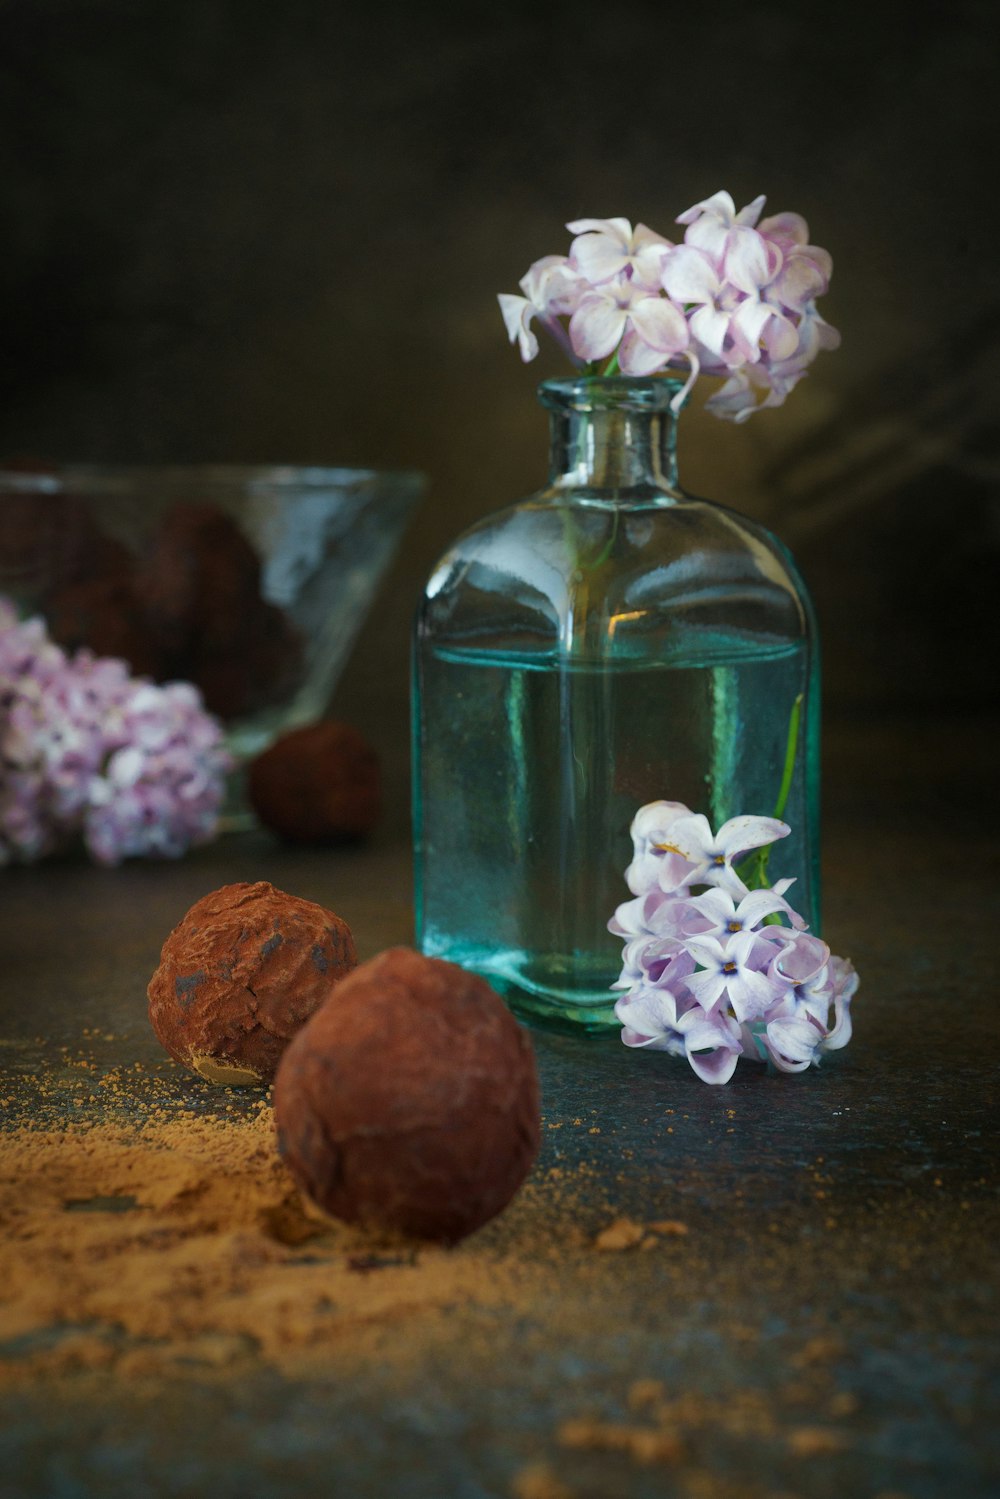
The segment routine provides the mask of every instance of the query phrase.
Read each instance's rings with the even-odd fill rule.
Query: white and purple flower
[[[688,378],[673,402],[678,409],[699,372],[723,378],[724,384],[705,403],[717,416],[742,423],[758,409],[781,405],[820,351],[838,347],[839,335],[817,312],[815,302],[829,287],[833,260],[827,251],[810,243],[807,222],[797,213],[785,212],[762,219],[763,195],[738,210],[730,194],[720,190],[676,217],[685,228],[683,244],[676,244],[646,226],[621,217],[577,219],[566,225],[573,236],[568,256],[548,256],[534,263],[520,284],[523,295],[500,294],[499,302],[509,336],[527,363],[540,352],[533,323],[545,328],[577,367],[591,373],[621,371],[624,375],[645,376],[686,369]]]
[[[619,906],[607,926],[625,941],[622,972],[612,987],[623,991],[615,1007],[625,1045],[684,1056],[701,1079],[717,1085],[730,1080],[741,1056],[768,1061],[779,1071],[797,1072],[818,1064],[824,1054],[846,1045],[851,1035],[851,1002],[859,981],[850,961],[832,956],[827,945],[812,934],[784,896],[794,881],[782,879],[769,886],[762,884],[766,857],[745,865],[739,861],[786,836],[791,829],[777,818],[742,816],[730,819],[715,833],[705,817],[677,802],[659,801],[641,808],[632,822],[634,856],[625,877],[634,897]],[[750,890],[742,875],[758,885]]]

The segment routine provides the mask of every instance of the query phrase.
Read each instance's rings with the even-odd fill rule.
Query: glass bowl
[[[85,645],[99,655],[125,659],[135,673],[161,681],[188,680],[200,688],[206,707],[225,723],[228,748],[244,762],[285,732],[321,716],[425,484],[421,474],[349,468],[228,466],[118,467],[80,465],[56,469],[9,467],[0,471],[0,593],[11,599],[23,616],[42,614],[53,639],[69,651]]]

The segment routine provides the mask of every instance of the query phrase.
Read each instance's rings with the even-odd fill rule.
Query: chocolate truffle
[[[84,578],[119,574],[132,563],[125,548],[101,531],[91,506],[81,497],[64,492],[56,469],[23,461],[4,464],[0,477],[0,586],[42,597],[50,590]]]
[[[134,674],[160,676],[162,659],[128,580],[108,576],[74,581],[51,593],[45,601],[46,622],[51,639],[69,651],[85,646],[99,656],[125,659]]]
[[[362,837],[372,829],[381,811],[380,771],[376,752],[357,729],[348,724],[323,721],[297,729],[282,736],[250,764],[247,782],[248,799],[261,822],[289,841],[308,842]]]
[[[539,1147],[539,1092],[533,1051],[527,1034],[484,979],[448,962],[396,947],[357,968],[290,1043],[277,1074],[274,1103],[281,1155],[301,1188],[323,1211],[345,1221],[451,1243],[471,1233],[503,1209],[526,1177]]]
[[[192,682],[200,689],[207,709],[225,719],[240,717],[279,702],[291,694],[301,678],[304,658],[303,640],[286,613],[262,596],[262,560],[235,520],[213,503],[176,503],[166,512],[138,569],[137,586],[148,625],[167,662],[169,674]]]
[[[237,645],[244,628],[246,615],[260,600],[260,560],[236,522],[213,504],[177,503],[163,517],[139,569],[138,586],[150,627],[158,634],[165,650],[180,654],[209,638],[216,648]]]
[[[208,632],[194,643],[185,659],[186,673],[201,691],[207,707],[222,718],[229,719],[257,711],[291,696],[301,679],[304,661],[302,639],[289,617],[274,604],[259,599],[242,610],[242,632],[227,646],[212,645]]]
[[[272,1079],[289,1040],[357,963],[351,930],[341,918],[313,902],[280,892],[267,882],[230,884],[199,899],[165,941],[159,965],[148,986],[151,1027],[169,1054],[210,1081],[232,1085],[265,1084]]]

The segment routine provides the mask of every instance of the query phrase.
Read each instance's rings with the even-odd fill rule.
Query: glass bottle
[[[549,380],[539,390],[551,424],[551,480],[537,495],[476,523],[455,541],[433,570],[419,607],[414,635],[413,740],[416,928],[419,947],[481,973],[522,1014],[599,1029],[612,1023],[622,947],[606,926],[617,905],[631,897],[622,875],[631,857],[630,822],[641,805],[659,799],[684,802],[717,828],[733,815],[774,815],[791,745],[795,751],[783,814],[793,832],[772,847],[767,880],[795,876],[789,899],[818,931],[819,667],[813,610],[789,553],[766,529],[719,505],[685,495],[677,483],[675,379],[614,377]]]

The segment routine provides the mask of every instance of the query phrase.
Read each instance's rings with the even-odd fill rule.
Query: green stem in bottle
[[[578,604],[585,609],[587,596],[590,591],[584,575],[595,571],[607,561],[613,550],[619,527],[619,514],[616,507],[613,514],[611,528],[606,540],[598,552],[592,557],[586,558],[576,544],[575,539],[570,541],[576,556],[576,569],[581,575],[579,580],[581,587],[577,595]],[[614,375],[620,372],[617,351],[614,351],[604,370],[597,375],[596,364],[592,363],[586,367],[588,375],[596,379]],[[563,524],[569,541],[572,524],[568,510],[564,515]]]
[[[598,555],[585,565],[591,569],[601,566],[609,557],[614,545],[618,530],[619,520],[619,513],[617,508],[613,512],[612,526],[607,541]]]
[[[790,715],[782,779],[773,815],[777,819],[783,818],[791,788],[797,749],[803,700],[803,693],[796,696]]]
[[[793,704],[789,721],[782,777],[773,813],[773,818],[782,819],[791,790],[797,751],[801,720],[803,696],[800,692]],[[748,889],[765,888],[767,881],[767,870],[772,843],[755,851],[736,871]],[[781,921],[777,912],[765,918],[765,924],[774,924]]]

